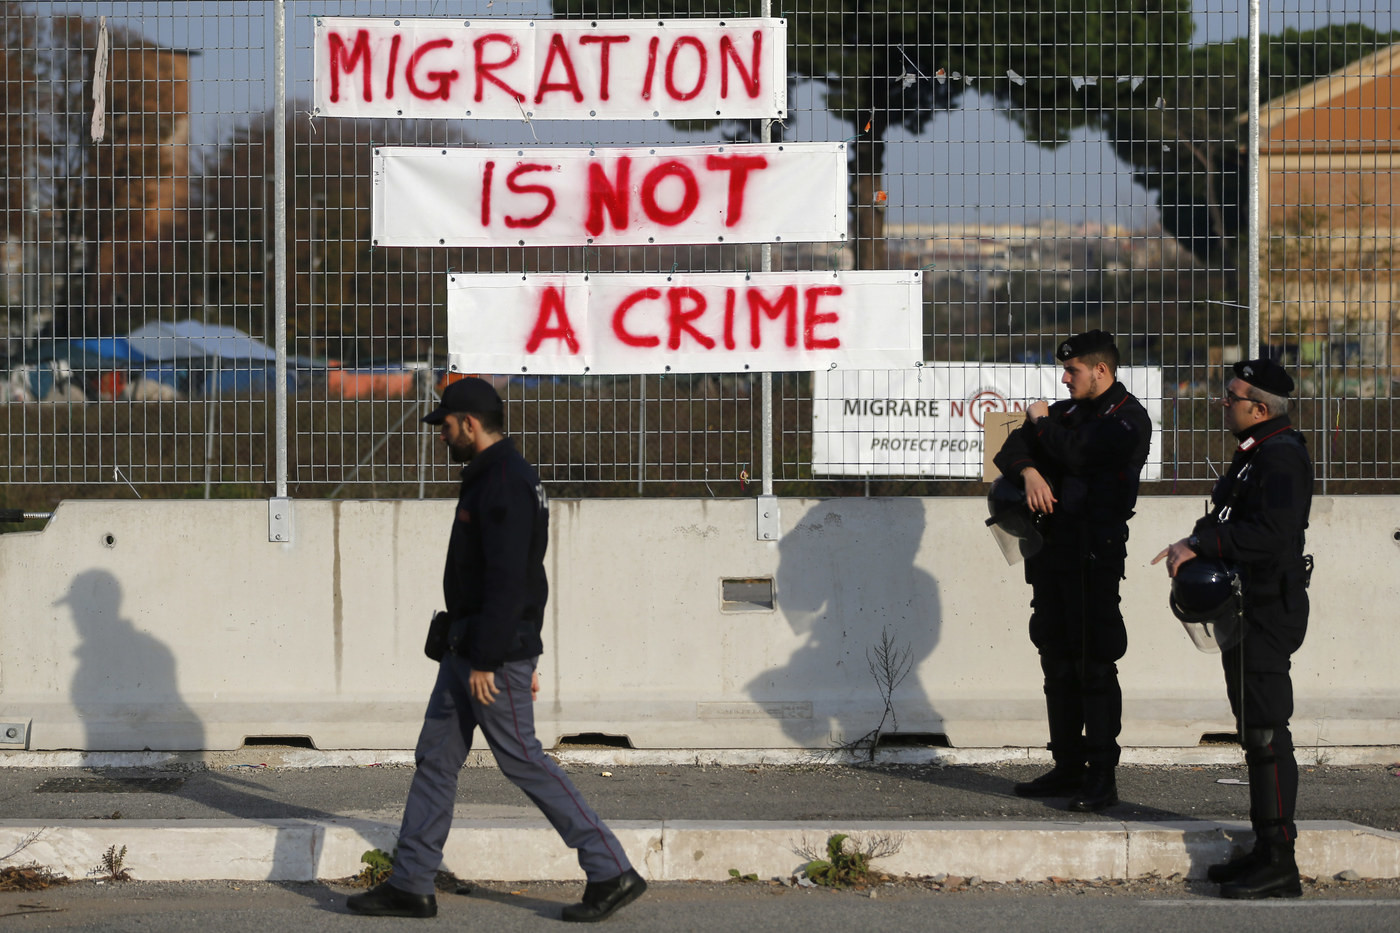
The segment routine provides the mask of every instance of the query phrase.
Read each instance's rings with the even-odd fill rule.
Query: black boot
[[[1220,894],[1223,898],[1234,899],[1294,898],[1302,895],[1301,883],[1295,859],[1294,844],[1290,842],[1270,844],[1267,849],[1267,859],[1248,872],[1221,886]]]
[[[1084,766],[1077,764],[1066,764],[1057,762],[1052,770],[1030,781],[1015,784],[1013,789],[1017,796],[1034,798],[1071,796],[1079,792],[1083,784],[1085,771]]]
[[[421,895],[403,891],[385,882],[364,893],[350,896],[345,904],[349,910],[363,915],[426,918],[434,917],[437,912],[435,895]]]
[[[1209,866],[1207,870],[1207,878],[1211,883],[1222,884],[1235,881],[1269,861],[1268,846],[1263,840],[1256,840],[1253,849],[1222,863]]]
[[[561,919],[567,922],[595,922],[603,920],[619,909],[631,903],[643,894],[647,887],[645,880],[632,868],[607,881],[587,883],[580,903],[563,908]]]
[[[1090,766],[1086,773],[1082,789],[1068,804],[1068,809],[1075,812],[1100,812],[1118,803],[1119,800],[1116,789],[1115,769],[1108,766]]]

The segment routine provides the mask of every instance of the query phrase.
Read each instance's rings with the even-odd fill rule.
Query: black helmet
[[[999,477],[992,483],[987,496],[989,516],[985,523],[992,531],[1009,564],[1013,564],[1025,557],[1030,557],[1040,550],[1043,540],[1040,530],[1041,517],[1030,509],[1023,489],[1004,477]]]
[[[1240,604],[1240,576],[1235,568],[1216,559],[1198,557],[1179,564],[1172,580],[1169,602],[1172,612],[1181,622],[1198,649],[1208,652],[1231,648],[1238,642],[1242,627],[1239,620]]]

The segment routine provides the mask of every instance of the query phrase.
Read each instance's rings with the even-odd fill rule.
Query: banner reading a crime
[[[314,114],[345,117],[529,120],[695,120],[784,118],[786,110],[786,31],[784,19],[599,21],[405,19],[317,17],[315,27]]]
[[[981,477],[983,466],[983,419],[988,412],[1022,412],[1034,401],[1066,398],[1061,366],[1049,366],[947,362],[925,364],[914,370],[817,372],[813,377],[813,473],[817,475]],[[1144,405],[1153,423],[1152,445],[1142,479],[1161,478],[1161,367],[1118,367],[1117,377]]]
[[[506,374],[610,374],[792,371],[911,366],[921,357],[921,274],[915,271],[672,274],[485,274],[448,276],[448,367],[456,372]]]
[[[842,143],[800,143],[656,148],[542,149],[446,149],[439,147],[380,147],[374,153],[372,237],[376,246],[453,247],[757,243],[783,241],[842,241],[846,235],[847,158]]]

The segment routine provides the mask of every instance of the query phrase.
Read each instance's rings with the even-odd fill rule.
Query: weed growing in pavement
[[[873,729],[857,739],[837,745],[835,751],[864,756],[873,763],[882,734],[888,721],[892,731],[898,731],[898,722],[892,700],[893,692],[907,676],[913,667],[909,644],[897,645],[887,627],[882,627],[880,642],[866,651],[869,670],[877,685],[884,707],[880,721]]]
[[[815,884],[826,887],[841,888],[854,885],[864,885],[885,880],[881,873],[873,871],[871,864],[874,860],[895,854],[902,848],[903,836],[898,834],[878,834],[861,839],[839,833],[831,835],[827,840],[824,854],[815,851],[805,842],[797,853],[808,860],[803,870],[807,878]]]
[[[102,880],[115,882],[131,880],[130,868],[125,867],[124,861],[127,853],[127,847],[123,845],[119,850],[116,845],[112,845],[103,853],[100,863],[87,873],[91,876],[100,876]]]
[[[397,853],[397,846],[392,853],[386,853],[382,850],[377,848],[368,850],[361,856],[361,861],[366,866],[355,879],[366,887],[373,887],[387,880],[392,871]]]
[[[757,882],[759,879],[756,873],[743,874],[737,869],[731,867],[728,871],[731,882]]]

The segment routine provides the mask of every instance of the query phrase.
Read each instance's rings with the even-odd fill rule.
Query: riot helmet
[[[1040,529],[1041,517],[1029,507],[1024,490],[1004,477],[999,477],[992,483],[987,496],[989,517],[986,522],[1010,566],[1037,553],[1044,544]]]
[[[1243,631],[1240,575],[1234,567],[1216,559],[1199,557],[1179,564],[1171,583],[1169,602],[1173,613],[1182,624],[1193,643],[1201,652],[1212,653],[1229,649],[1238,644]]]

